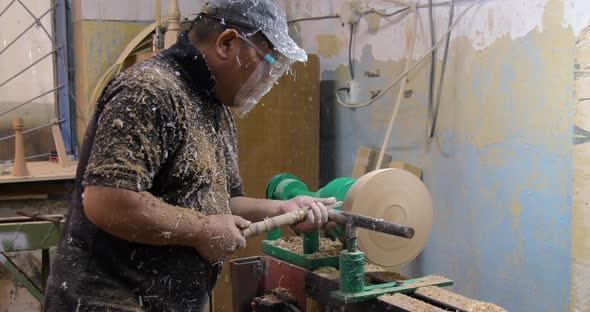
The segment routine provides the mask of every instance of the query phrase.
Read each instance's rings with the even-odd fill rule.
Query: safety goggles
[[[255,70],[237,93],[234,99],[234,108],[240,117],[245,116],[272,87],[277,81],[288,69],[292,63],[290,59],[274,49],[265,54],[256,44],[242,35],[238,37],[258,52],[262,57]]]
[[[268,78],[274,78],[275,81],[286,72],[293,62],[290,59],[279,52],[273,49],[267,53],[263,52],[259,46],[254,43],[249,39],[240,33],[238,36],[258,53],[263,59],[258,66],[263,68],[262,73],[267,72],[268,74]]]

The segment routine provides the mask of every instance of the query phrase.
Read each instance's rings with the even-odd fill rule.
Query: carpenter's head
[[[209,2],[195,21],[189,33],[189,38],[203,54],[216,80],[215,93],[218,99],[225,105],[234,107],[240,116],[245,115],[271,88],[276,81],[289,67],[295,61],[306,61],[307,57],[305,52],[289,37],[286,17],[273,0],[218,0]]]

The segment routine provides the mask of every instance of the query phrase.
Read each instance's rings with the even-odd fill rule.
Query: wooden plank
[[[371,149],[364,147],[360,147],[357,152],[353,169],[351,177],[357,179],[359,178],[367,172],[368,166],[370,161],[371,153]]]
[[[310,54],[306,63],[296,63],[292,68],[293,74],[287,74],[280,78],[279,82],[246,117],[237,119],[240,170],[246,195],[258,198],[264,198],[268,181],[277,173],[292,173],[305,182],[310,189],[317,190],[319,182],[319,143],[320,139],[319,126],[320,121],[319,82],[319,56]],[[226,265],[214,293],[214,297],[218,298],[214,303],[214,311],[232,311],[232,302],[229,272],[229,265]],[[236,259],[260,255],[262,237],[248,238],[246,248],[237,251],[231,258]]]
[[[71,194],[74,188],[75,184],[73,180],[58,180],[56,181],[42,181],[23,183],[7,183],[3,184],[0,191],[0,195],[27,194],[48,194],[48,196],[62,196]]]
[[[438,287],[423,287],[416,290],[415,295],[422,300],[438,302],[442,303],[448,307],[452,307],[453,310],[462,311],[500,312],[506,312],[506,310],[494,304],[471,299],[466,297]]]
[[[0,223],[0,252],[8,252],[44,249],[57,246],[62,228],[64,223],[55,224],[47,221],[35,221],[31,222]]]
[[[380,168],[377,168],[377,164],[379,155],[379,151],[377,150],[371,150],[371,154],[370,159],[366,173],[379,169],[387,168],[387,166],[391,160],[391,155],[387,154],[384,154],[382,164]]]
[[[29,176],[16,177],[12,176],[13,166],[6,169],[3,175],[0,175],[0,184],[5,183],[30,182],[37,181],[65,180],[70,179],[75,179],[77,166],[77,162],[71,162],[70,165],[66,167],[62,167],[58,164],[47,161],[42,161],[38,162],[28,162],[27,164],[29,172]]]
[[[355,163],[353,167],[352,178],[359,178],[365,174],[371,171],[376,170],[377,163],[379,155],[379,151],[365,147],[360,147],[357,152]],[[378,169],[386,168],[386,165],[391,161],[391,155],[387,154],[384,154],[383,159],[383,166]]]
[[[59,160],[59,164],[63,167],[68,167],[69,165],[67,154],[66,152],[60,127],[56,119],[55,119],[51,121],[55,123],[52,126],[52,133],[55,145]]]
[[[23,222],[40,222],[31,220],[31,218],[23,216],[17,216],[15,217],[0,217],[0,224],[16,223]],[[58,219],[64,218],[64,215],[56,214],[51,214],[49,215],[45,215],[43,216],[54,218],[60,218]]]
[[[379,297],[379,299],[399,308],[404,311],[413,312],[442,312],[446,311],[436,307],[424,302],[402,294],[397,293],[393,295],[386,295]]]
[[[0,201],[7,200],[18,200],[39,199],[46,199],[48,198],[48,194],[36,193],[31,193],[25,194],[27,193],[23,193],[21,194],[0,194]]]
[[[389,168],[396,168],[408,171],[412,173],[418,177],[418,178],[422,179],[422,169],[418,167],[411,164],[399,161],[391,161],[393,162],[389,162]]]

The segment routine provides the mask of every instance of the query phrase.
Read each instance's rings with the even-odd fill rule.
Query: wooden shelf
[[[9,167],[4,173],[0,175],[0,184],[12,183],[59,180],[66,180],[75,179],[77,167],[77,161],[70,161],[70,165],[66,167],[62,167],[57,163],[46,161],[41,161],[39,162],[28,162],[27,165],[30,176],[16,177],[11,175],[14,167]]]

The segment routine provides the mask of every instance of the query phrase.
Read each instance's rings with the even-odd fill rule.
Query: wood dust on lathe
[[[369,263],[365,263],[364,270],[365,274],[370,274],[381,279],[388,281],[406,280],[409,278],[396,272],[388,271],[381,267]],[[335,280],[340,278],[340,272],[338,269],[331,267],[320,267],[312,272],[327,279]]]
[[[342,244],[338,242],[334,242],[327,238],[320,238],[319,248],[319,252],[311,254],[310,258],[318,258],[333,257],[338,256],[342,248]],[[291,251],[291,252],[299,254],[303,254],[303,238],[298,236],[293,236],[291,237],[282,237],[279,239],[272,242],[274,246]]]

